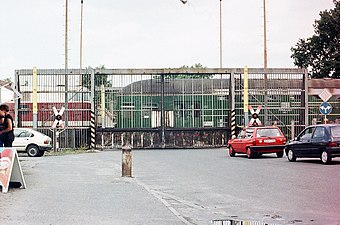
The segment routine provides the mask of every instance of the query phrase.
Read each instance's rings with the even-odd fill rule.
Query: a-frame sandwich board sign
[[[4,193],[8,192],[9,187],[11,182],[12,183],[16,183],[16,184],[20,183],[19,187],[26,188],[26,184],[24,178],[21,167],[17,152],[15,148],[6,147],[2,147],[1,149],[0,147],[0,186],[2,186],[2,192]]]

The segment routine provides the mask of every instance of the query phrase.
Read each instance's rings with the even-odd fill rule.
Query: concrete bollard
[[[132,177],[132,157],[131,150],[132,146],[128,144],[122,147],[122,177]]]

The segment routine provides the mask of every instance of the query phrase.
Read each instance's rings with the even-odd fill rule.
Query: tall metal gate
[[[92,103],[91,98],[91,85],[90,81],[91,75],[86,69],[81,71],[76,69],[68,70],[66,74],[64,69],[32,69],[28,70],[15,70],[15,79],[16,89],[22,94],[22,98],[15,102],[14,111],[14,117],[16,126],[21,127],[33,127],[53,138],[55,142],[55,147],[72,149],[77,148],[88,148],[90,145],[90,115]],[[62,123],[60,127],[56,128],[51,127],[56,118],[53,107],[59,112],[63,106],[66,109],[62,117]]]
[[[281,128],[281,129],[287,137],[291,136],[291,133],[296,133],[294,129],[298,132],[308,124],[308,90],[306,89],[307,75],[304,70],[288,69],[268,69],[265,71],[262,69],[249,69],[248,79],[249,85],[248,91],[249,95],[249,105],[256,109],[260,106],[263,106],[259,114],[259,118],[264,125],[275,125]],[[236,113],[237,117],[236,121],[242,126],[244,123],[244,71],[240,70],[235,73],[235,90],[236,94],[235,98],[236,104]],[[291,127],[293,123],[295,127]]]
[[[244,69],[124,69],[88,69],[80,70],[37,70],[37,84],[34,85],[33,70],[16,70],[16,87],[23,95],[22,99],[16,102],[15,117],[18,126],[32,126],[36,125],[38,129],[52,136],[57,131],[59,135],[60,148],[75,148],[86,147],[105,148],[120,147],[128,143],[136,148],[217,147],[226,145],[231,133],[244,126]],[[293,134],[298,132],[308,124],[316,117],[315,108],[320,100],[314,96],[308,96],[308,80],[306,71],[301,69],[258,69],[248,68],[249,96],[249,104],[255,108],[263,106],[259,116],[261,121],[267,125],[275,124],[281,128],[288,138]],[[52,107],[59,109],[64,106],[66,108],[63,116],[64,126],[53,130],[51,126],[55,118]],[[35,125],[32,114],[34,90],[37,90],[37,120]]]
[[[108,85],[96,90],[97,95],[102,94],[101,98],[97,97],[95,106],[100,104],[101,112],[97,111],[98,124],[97,133],[97,142],[103,147],[117,147],[128,143],[137,148],[172,147],[206,147],[210,146],[217,147],[226,145],[231,133],[244,126],[243,97],[244,69],[165,69],[159,70],[155,69],[143,70],[107,70],[95,70],[95,75],[103,74],[106,80],[112,81]],[[265,74],[263,69],[249,69],[249,104],[255,107],[262,105],[264,109],[259,118],[267,125],[274,124],[280,127],[287,136],[302,129],[308,121],[308,99],[305,86],[307,77],[305,71],[300,69],[267,69]],[[294,128],[290,125],[294,121]]]

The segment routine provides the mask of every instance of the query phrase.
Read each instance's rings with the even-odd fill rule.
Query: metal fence
[[[287,69],[267,69],[266,73],[261,69],[257,69],[255,70],[249,70],[249,105],[256,109],[257,107],[262,106],[262,108],[259,114],[259,118],[264,125],[275,125],[281,128],[281,129],[287,137],[291,135],[291,133],[295,133],[294,129],[298,131],[305,127],[305,124],[308,124],[308,91],[305,85],[307,81],[307,75],[303,70]],[[244,111],[243,102],[244,91],[243,87],[244,81],[244,75],[242,70],[235,77],[236,83],[235,87],[236,95],[236,112],[237,118],[236,120],[240,125],[244,124]],[[294,122],[294,128],[290,126]]]
[[[16,82],[17,88],[24,96],[16,102],[15,116],[18,126],[36,126],[40,130],[53,135],[57,132],[60,148],[78,148],[82,147],[111,148],[120,147],[128,143],[132,144],[134,148],[168,148],[187,147],[192,148],[225,146],[231,134],[244,125],[244,69],[92,69],[80,70],[37,70],[36,83],[34,86],[33,70],[16,70]],[[260,69],[248,68],[249,96],[249,105],[256,109],[260,105],[264,106],[259,115],[260,120],[267,125],[275,124],[281,128],[288,138],[295,134],[314,120],[320,121],[319,103],[323,101],[317,95],[323,87],[309,86],[310,81],[305,70],[299,69]],[[52,110],[53,106],[59,109],[64,106],[65,112],[62,118],[65,124],[64,128],[50,129],[55,117]],[[332,115],[334,121],[340,116],[338,93],[333,91],[333,96],[330,100],[335,106]],[[38,109],[36,123],[33,119],[34,92],[37,96],[36,100]]]
[[[91,94],[89,78],[92,76],[85,70],[68,70],[67,76],[64,69],[42,69],[36,70],[15,70],[15,77],[16,89],[22,94],[22,98],[15,102],[15,109],[14,116],[17,127],[33,127],[42,132],[54,138],[54,146],[61,148],[88,148],[90,144],[90,139],[89,132],[90,128]],[[54,106],[59,112],[63,106],[65,111],[62,117],[63,126],[59,128],[52,128],[52,125],[55,120],[55,116],[53,108]]]

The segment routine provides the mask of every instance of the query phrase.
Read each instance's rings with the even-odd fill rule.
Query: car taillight
[[[44,143],[45,144],[49,144],[49,140],[45,140]]]
[[[337,143],[335,142],[330,142],[326,144],[328,145],[326,146],[331,147],[337,147]]]

